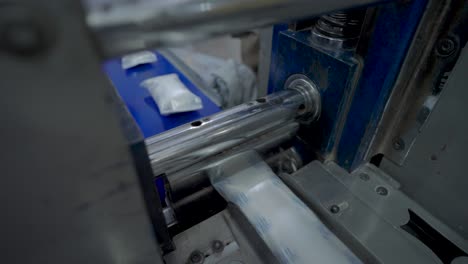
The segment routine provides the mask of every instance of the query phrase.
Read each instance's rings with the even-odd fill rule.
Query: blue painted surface
[[[291,31],[284,31],[279,34],[278,45],[278,52],[271,63],[275,66],[272,75],[273,79],[270,83],[270,90],[275,91],[282,90],[285,82],[289,76],[300,73],[305,75],[318,85],[320,89],[322,101],[322,109],[320,119],[307,128],[307,133],[300,134],[319,151],[318,155],[325,159],[330,154],[335,144],[338,121],[343,112],[345,103],[348,98],[351,87],[356,76],[359,72],[360,66],[359,62],[353,58],[348,56],[337,57],[319,49],[311,45],[309,40],[310,32],[308,31],[295,32]]]
[[[288,24],[279,24],[274,26],[273,25],[272,39],[271,54],[270,66],[268,82],[267,93],[270,94],[275,91],[274,90],[274,83],[275,81],[273,77],[275,72],[277,71],[277,64],[275,63],[277,60],[278,53],[279,39],[280,32],[285,31],[288,29]]]
[[[286,31],[280,26],[275,26],[272,47],[272,60],[270,71],[269,92],[281,90],[286,80],[291,74],[302,73],[306,75],[322,88],[327,87],[321,91],[322,97],[322,114],[320,120],[306,129],[302,129],[302,137],[308,138],[309,143],[319,150],[318,154],[324,158],[335,158],[338,164],[348,169],[358,166],[362,161],[369,144],[371,137],[375,131],[412,39],[427,4],[427,0],[413,0],[388,3],[380,6],[377,12],[374,29],[367,52],[362,60],[347,54],[336,57],[310,44],[308,39],[309,31],[297,32]],[[337,128],[340,116],[344,116],[344,104],[351,95],[352,100],[349,112],[346,117],[343,130],[335,156],[329,156],[338,139]],[[356,77],[360,78],[354,94],[350,94],[353,86],[352,82]]]
[[[209,99],[176,68],[165,58],[160,54],[156,52],[157,61],[151,64],[142,65],[123,71],[120,58],[110,60],[104,63],[103,68],[106,73],[127,107],[130,113],[139,127],[145,138],[155,135],[183,124],[193,121],[220,111],[220,108]],[[176,73],[187,88],[202,99],[203,109],[196,111],[175,114],[167,116],[160,115],[159,109],[147,89],[140,86],[141,82],[149,78],[172,73]],[[164,183],[162,178],[158,177],[155,181],[161,200],[164,205],[165,194]]]
[[[109,78],[125,103],[129,111],[140,128],[145,138],[155,135],[183,124],[193,121],[220,111],[220,108],[209,99],[193,84],[176,68],[165,58],[160,54],[156,52],[158,60],[155,63],[138,66],[124,71],[121,66],[121,58],[111,60],[104,63],[103,67]],[[161,116],[155,102],[148,91],[144,88],[140,86],[141,82],[149,78],[172,73],[176,73],[189,90],[201,98],[203,105],[202,110],[175,114],[167,116]]]
[[[411,41],[427,4],[427,0],[415,0],[408,2],[397,2],[384,5],[378,11],[374,31],[365,60],[362,74],[359,85],[356,91],[344,129],[338,150],[337,163],[348,169],[357,167],[362,161],[372,136],[375,131],[397,77]]]

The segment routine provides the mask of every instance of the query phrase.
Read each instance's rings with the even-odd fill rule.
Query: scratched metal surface
[[[353,58],[349,56],[336,57],[320,50],[310,44],[309,37],[310,33],[306,31],[301,32],[283,31],[279,33],[277,53],[273,55],[272,62],[273,80],[269,83],[271,91],[277,91],[283,89],[283,86],[288,77],[293,74],[302,73],[311,79],[319,88],[321,93],[322,105],[321,115],[319,120],[307,128],[306,132],[300,135],[309,140],[319,151],[319,155],[326,159],[335,159],[333,153],[339,132],[340,121],[346,111],[347,101],[350,97],[354,79],[359,72],[359,62]]]
[[[413,1],[400,1],[383,5],[378,9],[373,32],[364,61],[363,71],[349,112],[337,152],[337,163],[348,169],[355,168],[363,162],[364,156],[380,119],[389,96],[392,90],[404,58],[426,6],[428,0],[417,0]]]
[[[451,74],[438,102],[430,116],[423,130],[416,141],[403,166],[399,166],[387,159],[383,160],[381,167],[401,183],[403,191],[462,236],[468,245],[468,212],[466,208],[468,179],[466,171],[468,140],[467,141],[468,129],[466,120],[468,91],[466,87],[466,77],[468,66],[468,48],[465,46],[459,61]]]

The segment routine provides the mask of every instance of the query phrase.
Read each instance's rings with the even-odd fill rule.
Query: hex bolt
[[[189,263],[194,264],[202,264],[204,261],[204,254],[201,252],[197,250],[194,250],[190,255],[189,259]]]
[[[224,243],[222,241],[218,240],[214,240],[211,245],[213,252],[218,253],[222,252],[224,249]]]
[[[454,40],[453,40],[450,38],[443,38],[438,41],[436,45],[436,51],[439,56],[443,57],[447,57],[453,54],[456,50],[457,45]]]
[[[378,186],[375,191],[376,191],[376,193],[382,196],[386,196],[388,194],[388,190],[384,187],[382,186]]]
[[[337,205],[332,205],[329,210],[330,210],[331,213],[335,214],[339,212],[340,211],[340,207]]]
[[[402,138],[398,137],[394,138],[392,145],[395,150],[400,151],[404,149],[405,148],[405,144]]]

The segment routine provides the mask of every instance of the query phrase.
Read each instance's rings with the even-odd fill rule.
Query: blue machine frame
[[[103,67],[105,71],[141,130],[145,138],[152,136],[181,125],[204,117],[220,111],[221,109],[204,94],[178,69],[167,60],[164,56],[157,52],[153,52],[157,55],[157,61],[153,63],[141,65],[123,71],[120,58],[111,60],[104,63]],[[175,114],[167,116],[161,116],[156,104],[147,90],[140,86],[141,82],[149,78],[172,73],[176,73],[187,88],[202,99],[203,108],[197,111]]]
[[[345,54],[338,56],[330,54],[311,44],[308,38],[310,31],[303,31],[295,32],[287,30],[286,25],[276,25],[273,32],[272,55],[268,92],[273,92],[281,89],[288,76],[295,73],[302,73],[314,80],[321,89],[322,97],[322,115],[320,121],[310,131],[314,134],[305,135],[312,144],[317,141],[319,151],[318,156],[325,160],[333,160],[346,169],[350,170],[362,163],[371,139],[374,134],[407,52],[427,4],[427,0],[389,2],[376,8],[373,33],[368,45],[367,53],[362,55]],[[359,78],[359,83],[352,83]]]
[[[165,131],[215,113],[222,110],[204,94],[178,69],[172,64],[162,55],[155,51],[158,60],[154,63],[141,65],[127,70],[122,69],[121,59],[119,58],[108,61],[104,63],[103,68],[143,134],[145,139]],[[197,111],[175,114],[167,116],[162,116],[155,102],[148,91],[139,85],[141,82],[149,78],[172,73],[176,73],[187,88],[202,99],[203,108]],[[165,199],[165,190],[164,183],[162,178],[158,178],[153,181],[158,190],[161,202],[164,203]]]

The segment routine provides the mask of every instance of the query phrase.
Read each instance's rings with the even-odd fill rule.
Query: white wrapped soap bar
[[[150,92],[158,107],[161,115],[169,115],[175,113],[185,112],[198,110],[203,108],[201,99],[190,91],[180,80],[177,74],[169,74],[148,79],[142,82],[141,86],[145,87]]]

